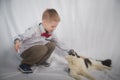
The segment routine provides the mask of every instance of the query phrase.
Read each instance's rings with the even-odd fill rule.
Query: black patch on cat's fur
[[[67,52],[69,53],[67,54],[74,56],[75,56],[74,51],[75,50],[71,50]]]
[[[76,56],[77,58],[81,58],[80,57],[74,50],[70,50],[69,52],[68,50],[69,55]]]
[[[72,53],[71,53],[68,54],[74,56],[76,55]]]
[[[70,68],[68,68],[68,73],[70,73]]]
[[[84,62],[87,68],[88,68],[88,65],[92,65],[92,62],[87,58],[83,60],[85,61]]]
[[[103,61],[101,61],[102,64],[106,66],[111,67],[112,62],[111,59],[107,59]]]

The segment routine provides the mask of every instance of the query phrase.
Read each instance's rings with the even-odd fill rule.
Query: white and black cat
[[[91,69],[102,70],[106,69],[111,70],[111,66],[112,62],[111,59],[101,60],[97,60],[89,58],[84,58],[80,56],[74,51],[72,51],[74,50],[70,51],[68,55],[66,57],[67,62],[68,60],[68,64],[69,68],[68,68],[70,76],[76,79],[77,80],[81,80],[81,76],[79,75],[81,75],[91,80],[97,80],[90,74],[89,74],[88,70]]]

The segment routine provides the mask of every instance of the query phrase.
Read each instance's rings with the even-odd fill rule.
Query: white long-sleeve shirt
[[[47,38],[43,36],[40,35],[45,32],[45,30],[41,22],[40,24],[36,24],[32,27],[28,28],[23,34],[20,34],[15,37],[15,40],[17,37],[20,41],[20,45],[21,43],[20,47],[19,52],[20,50],[20,53],[24,52],[24,51],[33,46],[38,45],[44,45],[51,41],[55,42],[58,48],[59,48],[64,51],[68,52],[70,49],[67,47],[62,43],[61,43],[55,35],[53,31],[51,34],[50,32],[51,36]]]

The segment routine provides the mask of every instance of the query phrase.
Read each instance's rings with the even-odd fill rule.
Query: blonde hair
[[[54,9],[47,9],[43,12],[42,19],[43,20],[48,20],[52,21],[50,20],[55,21],[59,22],[60,21],[60,17],[56,10]]]

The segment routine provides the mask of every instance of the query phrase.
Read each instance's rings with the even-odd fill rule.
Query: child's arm
[[[52,35],[52,40],[51,41],[55,42],[58,48],[59,48],[64,51],[68,52],[70,49],[70,48],[66,46],[63,42],[60,41],[54,33]]]
[[[23,41],[28,39],[35,35],[35,31],[33,27],[31,27],[26,30],[25,31],[23,34],[20,34],[16,37],[21,41]]]
[[[17,52],[18,52],[18,49],[19,51],[21,41],[27,40],[28,39],[32,37],[33,35],[34,37],[35,31],[33,27],[31,27],[29,28],[22,34],[17,35],[14,39],[14,47]]]
[[[60,41],[59,40],[55,34],[53,34],[52,42],[53,41],[56,43],[57,47],[64,51],[66,51],[68,53],[73,52],[74,53],[75,52],[76,53],[74,50],[67,47],[66,46],[65,44],[64,44]],[[79,56],[84,59],[86,58],[83,56]]]

